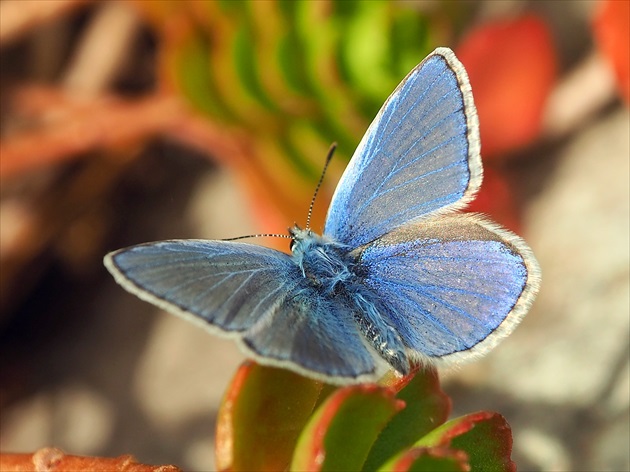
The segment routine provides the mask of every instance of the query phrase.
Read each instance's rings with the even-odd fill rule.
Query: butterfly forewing
[[[477,117],[466,72],[450,50],[441,48],[430,55],[410,73],[388,99],[372,123],[358,147],[339,183],[329,209],[324,232],[353,247],[364,244],[409,221],[445,210],[460,207],[471,199],[481,183],[481,169]]]
[[[254,245],[216,241],[182,240],[172,240],[140,245],[118,251],[108,256],[106,263],[123,286],[140,297],[170,311],[184,315],[189,314],[199,318],[224,331],[245,331],[272,308],[295,287],[299,274],[289,256],[274,250]]]

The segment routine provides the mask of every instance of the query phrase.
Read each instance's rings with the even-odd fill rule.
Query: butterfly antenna
[[[332,143],[329,149],[323,169],[321,175],[314,192],[308,212],[306,223],[306,229],[310,229],[310,222],[312,215],[313,207],[320,188],[323,182],[325,174],[330,163],[337,146],[337,143]]]
[[[225,238],[220,240],[223,241],[233,241],[237,240],[250,238],[265,237],[277,237],[281,238],[292,239],[292,237],[288,235],[284,234],[275,234],[266,233],[262,234],[257,234],[240,236],[231,238]]]

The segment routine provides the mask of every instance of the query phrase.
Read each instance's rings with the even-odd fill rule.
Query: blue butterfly
[[[119,284],[142,299],[199,324],[217,334],[233,337],[247,354],[262,364],[282,367],[319,380],[339,384],[374,381],[390,369],[406,375],[415,363],[467,360],[485,354],[516,327],[526,313],[540,286],[539,265],[523,240],[479,215],[455,213],[473,199],[482,181],[478,119],[466,71],[450,49],[438,48],[413,69],[385,102],[360,143],[334,193],[322,235],[294,226],[290,231],[292,255],[263,247],[234,241],[172,240],[141,244],[109,253],[104,262]]]

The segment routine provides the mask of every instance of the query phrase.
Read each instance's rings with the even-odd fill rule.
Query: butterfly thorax
[[[304,230],[296,226],[289,230],[293,240],[291,247],[294,261],[311,284],[328,296],[332,295],[350,309],[357,326],[370,345],[391,365],[400,373],[407,374],[410,368],[403,343],[393,328],[382,316],[382,306],[378,303],[370,289],[361,283],[361,277],[354,272],[358,268],[357,261],[350,254],[349,247],[337,242],[326,236],[320,236],[308,229]]]
[[[354,264],[353,259],[348,256],[348,248],[344,245],[324,236],[320,236],[309,229],[303,229],[295,226],[289,230],[293,240],[291,247],[294,261],[301,271],[304,277],[308,278],[312,284],[325,291],[331,293],[335,292],[340,286],[349,282],[355,277],[352,271]]]

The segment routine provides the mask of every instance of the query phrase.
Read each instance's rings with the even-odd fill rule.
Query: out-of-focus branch
[[[30,88],[22,90],[20,95],[29,102],[26,106],[33,111],[38,108],[47,119],[45,124],[24,132],[13,133],[5,137],[0,145],[0,175],[3,179],[47,164],[72,159],[82,152],[131,142],[153,134],[167,126],[169,121],[181,113],[179,102],[172,97],[163,96],[159,97],[154,96],[130,102],[110,97],[101,97],[86,101],[63,100],[63,92],[51,89],[36,89]]]
[[[23,131],[16,131],[7,135],[0,144],[0,178],[5,179],[41,166],[75,158],[80,153],[95,149],[109,148],[146,139],[157,134],[166,133],[174,137],[176,128],[195,141],[195,146],[210,150],[214,156],[220,158],[238,159],[239,147],[229,133],[207,122],[201,131],[199,122],[176,96],[165,94],[156,94],[132,101],[108,96],[76,101],[57,89],[37,87],[29,87],[18,92],[14,98],[19,113],[40,116],[45,121],[39,126]],[[194,125],[194,132],[187,132],[188,124]]]
[[[18,39],[24,34],[41,24],[63,15],[82,4],[88,3],[86,0],[5,0],[0,3],[0,46],[3,46],[12,41]]]
[[[129,55],[134,37],[140,25],[140,18],[134,9],[128,4],[120,2],[103,3],[84,32],[63,79],[63,85],[67,92],[85,94],[96,94],[104,90],[113,80]]]
[[[153,466],[139,463],[130,455],[121,456],[116,458],[108,458],[67,455],[62,451],[56,448],[43,448],[32,454],[0,454],[0,469],[4,472],[46,472],[65,471],[116,472],[178,472],[182,470],[174,465]]]
[[[16,114],[39,117],[39,124],[24,130],[16,130],[6,135],[0,143],[0,182],[30,171],[77,158],[82,153],[97,149],[115,149],[122,145],[143,142],[154,136],[164,136],[194,148],[234,170],[238,176],[247,182],[247,187],[259,196],[264,195],[276,203],[269,186],[269,177],[252,156],[247,137],[237,130],[218,125],[192,111],[176,96],[165,93],[156,93],[140,99],[129,100],[107,95],[79,100],[73,99],[59,89],[39,87],[28,87],[17,91],[13,97]]]

